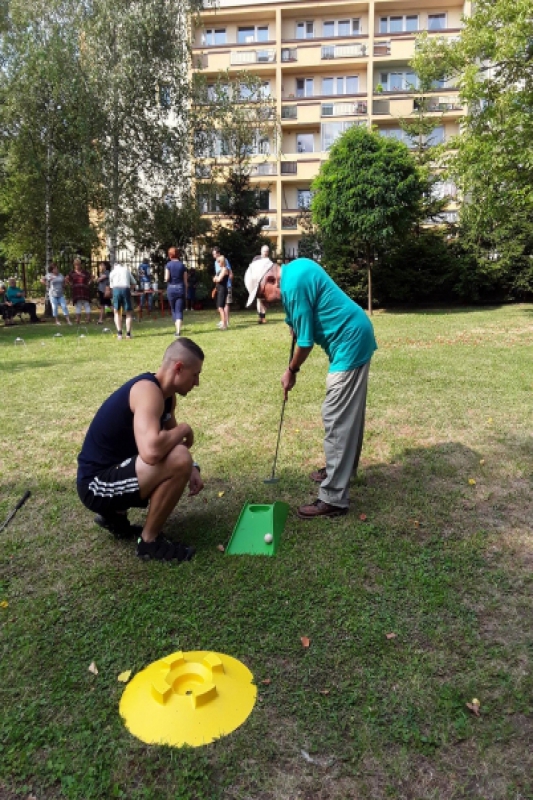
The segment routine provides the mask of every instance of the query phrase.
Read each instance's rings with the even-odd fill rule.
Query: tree
[[[338,257],[339,249],[350,256],[353,264],[362,258],[367,269],[368,287],[368,311],[372,314],[372,269],[375,258],[386,251],[391,244],[409,231],[419,215],[423,185],[417,168],[407,148],[403,143],[383,137],[360,126],[352,126],[333,144],[328,161],[322,164],[319,174],[313,183],[312,214],[322,233],[324,244],[324,262],[331,267],[333,258]]]
[[[531,219],[533,204],[533,44],[530,0],[478,0],[472,17],[465,19],[461,38],[452,44],[441,38],[430,46],[423,42],[418,57],[420,63],[436,64],[457,81],[461,99],[466,106],[461,133],[450,145],[449,171],[462,191],[464,202],[461,224],[472,252],[485,274],[489,264],[508,262],[528,263],[528,236],[523,235],[524,221]],[[516,245],[520,240],[524,245],[518,254]],[[507,283],[511,285],[516,282],[508,274]]]
[[[28,4],[19,0],[12,0],[5,6],[6,14],[0,46],[3,69],[0,75],[0,129],[3,164],[3,180],[0,192],[0,208],[6,219],[6,231],[1,248],[8,258],[19,258],[31,252],[36,260],[49,266],[53,254],[66,242],[75,242],[78,247],[89,247],[95,240],[95,233],[89,219],[89,205],[94,201],[97,184],[91,140],[92,102],[85,83],[78,44],[80,19],[76,4],[52,0]]]
[[[135,0],[92,0],[83,28],[84,60],[92,93],[99,98],[98,129],[95,144],[100,164],[103,195],[104,228],[109,240],[111,262],[121,241],[130,234],[132,218],[154,198],[172,194],[179,204],[181,187],[186,186],[189,174],[189,129],[190,83],[189,79],[190,57],[189,33],[193,14],[203,5],[202,0]]]
[[[261,212],[268,210],[268,189],[252,185],[251,176],[276,152],[279,124],[276,118],[273,98],[265,94],[262,78],[249,73],[242,73],[233,78],[222,72],[210,86],[200,77],[195,85],[194,144],[197,200],[201,210],[215,212],[219,215],[215,228],[203,240],[207,247],[206,264],[211,264],[210,248],[216,244],[229,259],[234,273],[233,294],[240,301],[245,297],[243,275],[253,257],[259,254],[262,245],[272,243],[261,233],[268,221]]]

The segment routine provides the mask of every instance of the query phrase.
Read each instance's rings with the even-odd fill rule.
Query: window
[[[355,94],[359,92],[358,76],[348,76],[346,77],[330,77],[322,79],[322,95],[328,96],[335,95]]]
[[[308,78],[304,79],[296,79],[296,96],[300,98],[305,97],[312,97],[314,94],[314,78]]]
[[[440,13],[436,14],[428,14],[428,31],[438,30],[442,30],[446,29],[446,13]]]
[[[312,194],[311,190],[307,189],[297,189],[297,207],[300,209],[309,209],[311,202],[312,198]]]
[[[310,39],[314,38],[314,22],[310,21],[305,22],[298,22],[296,25],[296,39]]]
[[[442,200],[446,198],[455,199],[457,196],[457,185],[452,181],[436,181],[431,187],[431,197],[438,200]]]
[[[355,18],[357,19],[335,20],[327,21],[323,22],[323,37],[347,37],[353,35],[359,35],[361,32],[360,18]]]
[[[314,152],[314,134],[297,134],[297,153],[310,153]]]
[[[329,150],[339,136],[355,123],[351,122],[330,122],[328,123],[323,123],[321,127],[322,141],[322,151],[325,151]]]
[[[387,129],[380,129],[379,134],[384,137],[394,139],[398,141],[403,141],[407,142],[409,138],[404,130],[400,128],[389,128]]]
[[[379,33],[388,33],[413,32],[419,30],[418,19],[418,15],[395,16],[383,17],[380,18]]]
[[[437,126],[428,134],[426,138],[426,142],[427,146],[433,146],[441,144],[445,141],[444,126]]]
[[[270,207],[270,191],[261,189],[257,193],[257,198],[258,202],[259,210],[264,211],[268,211]]]
[[[226,29],[221,28],[219,29],[208,29],[204,31],[203,38],[203,44],[208,46],[221,45],[226,44]]]
[[[239,27],[237,35],[237,44],[243,44],[257,42],[265,42],[269,40],[268,30],[268,26],[258,26],[256,27],[253,26],[249,27]]]
[[[418,78],[414,72],[393,72],[389,73],[381,73],[381,85],[383,86],[383,90],[388,92],[403,91],[410,91],[417,88],[418,84]]]

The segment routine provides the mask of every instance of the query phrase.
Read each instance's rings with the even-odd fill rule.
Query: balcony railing
[[[297,171],[298,163],[295,161],[289,161],[283,162],[282,160],[280,167],[281,167],[280,171],[282,175],[296,175]]]
[[[375,115],[382,115],[380,114],[386,115],[390,114],[390,101],[386,100],[379,100],[377,101],[373,101],[372,108],[372,113]]]
[[[232,52],[230,56],[230,65],[242,65],[266,63],[274,63],[276,60],[276,51],[273,49],[264,49],[260,50],[249,50]]]
[[[289,229],[292,230],[297,229],[298,225],[298,220],[297,216],[282,216],[282,228],[285,230]]]
[[[297,61],[297,48],[282,48],[281,53],[281,62],[293,62]]]
[[[349,45],[326,45],[321,48],[321,59],[352,58],[365,57],[367,53],[367,47],[363,44],[353,44]]]
[[[366,115],[368,110],[367,103],[363,101],[358,102],[323,103],[321,107],[321,117],[343,116]]]
[[[427,106],[426,110],[430,112],[458,111],[463,110],[463,106],[459,100],[459,98],[450,98],[440,97],[438,98],[431,98]],[[420,104],[415,98],[413,105],[415,111],[420,110]]]
[[[251,174],[253,177],[267,175],[271,176],[273,175],[277,175],[277,164],[270,162],[266,162],[264,163],[255,165],[252,167]]]
[[[373,52],[374,56],[389,56],[391,53],[391,41],[383,41],[381,42],[375,42]]]
[[[292,105],[290,106],[282,106],[281,113],[281,120],[296,120],[298,116],[298,109],[297,105]]]

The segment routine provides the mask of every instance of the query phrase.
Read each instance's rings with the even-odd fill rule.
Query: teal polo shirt
[[[281,295],[286,314],[286,322],[294,330],[298,346],[307,348],[317,344],[323,348],[330,361],[329,373],[353,370],[367,363],[377,348],[373,327],[365,311],[345,294],[319,264],[308,258],[299,258],[282,267],[281,278]]]

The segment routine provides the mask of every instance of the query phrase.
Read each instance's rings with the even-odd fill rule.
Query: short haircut
[[[168,251],[168,257],[171,259],[175,259],[179,258],[179,250],[175,247],[170,247]]]
[[[270,252],[270,249],[269,245],[263,245],[261,248],[261,252],[262,254],[264,250],[265,251],[268,253]]]
[[[220,247],[218,246],[213,246],[212,251],[213,252],[218,253],[216,254],[221,254]]]
[[[163,359],[163,364],[183,360],[188,361],[192,359],[196,359],[203,362],[205,357],[202,349],[194,342],[190,339],[185,337],[180,337],[170,344],[166,350]]]

